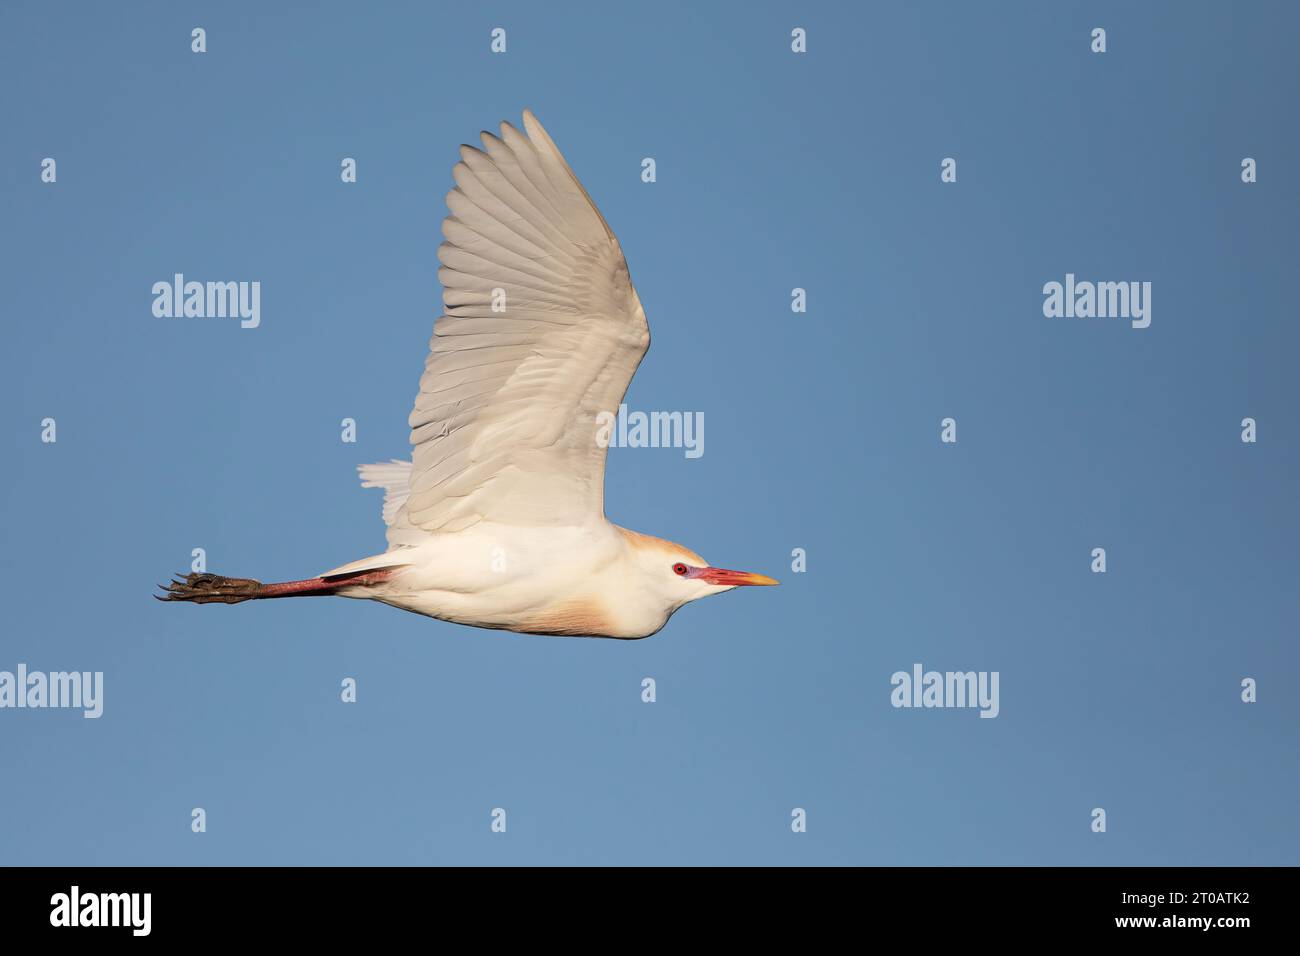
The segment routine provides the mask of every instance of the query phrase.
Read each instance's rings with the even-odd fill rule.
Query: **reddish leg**
[[[154,596],[163,601],[185,601],[193,603],[219,603],[234,604],[249,600],[299,596],[330,595],[345,587],[370,586],[386,581],[398,569],[384,568],[344,575],[265,584],[252,579],[231,578],[207,573],[191,573],[182,580],[174,580],[162,587],[166,594]]]

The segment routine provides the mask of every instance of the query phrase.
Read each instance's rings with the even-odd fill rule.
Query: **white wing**
[[[579,525],[602,518],[605,450],[597,440],[600,412],[615,412],[650,341],[647,323],[617,240],[541,124],[526,110],[522,121],[528,137],[503,122],[499,138],[483,132],[484,151],[464,145],[453,173],[457,186],[446,197],[451,214],[442,222],[445,240],[438,251],[445,312],[437,321],[416,403],[409,420],[414,451],[407,498],[390,528],[390,540],[403,529],[451,533],[483,520],[526,526]]]

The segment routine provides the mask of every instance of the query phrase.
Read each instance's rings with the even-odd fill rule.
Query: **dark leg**
[[[330,595],[345,587],[367,586],[380,583],[388,579],[396,569],[386,568],[359,572],[355,574],[266,584],[252,579],[240,579],[205,573],[188,574],[183,581],[175,579],[162,587],[165,593],[154,597],[162,601],[184,601],[194,603],[217,603],[234,604],[250,600],[297,596]]]

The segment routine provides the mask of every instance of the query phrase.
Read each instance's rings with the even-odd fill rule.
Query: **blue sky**
[[[90,721],[69,710],[0,710],[0,863],[785,864],[1281,864],[1297,862],[1297,474],[1300,469],[1295,298],[1296,8],[1279,4],[492,4],[11,4],[0,15],[5,346],[0,352],[1,572],[7,585],[0,669],[104,671],[104,716]],[[612,449],[606,487],[610,519],[784,581],[688,606],[654,639],[630,643],[525,637],[458,627],[362,602],[310,599],[207,608],[157,605],[150,588],[204,547],[210,571],[273,580],[303,577],[383,549],[379,493],[358,487],[355,465],[408,454],[406,423],[439,302],[435,252],[457,146],[527,107],[538,113],[619,237],[650,321],[654,343],[626,398],[631,409],[702,411],[707,450]],[[153,317],[151,285],[174,275],[262,283],[262,326]],[[890,675],[914,665],[1000,673],[1000,714],[890,707]],[[1152,324],[1044,318],[1042,287],[1065,278],[1152,282]],[[340,182],[342,157],[358,159],[358,183]],[[790,52],[791,28],[808,30],[808,53]],[[942,418],[957,419],[957,444],[939,442]],[[1242,157],[1258,160],[1258,183],[1241,183]],[[493,27],[507,29],[507,53],[488,51]],[[1258,703],[1240,701],[1242,678],[1258,680]],[[944,157],[958,160],[957,183],[939,182]],[[208,53],[190,52],[193,27],[206,28]],[[357,679],[357,703],[339,701],[343,677]],[[507,833],[489,831],[492,808],[508,811]],[[1089,33],[1107,29],[1107,53],[1089,52]],[[793,287],[807,289],[808,312],[790,312]],[[357,443],[340,442],[342,418],[357,420]],[[793,807],[807,809],[807,833],[790,831]],[[43,158],[57,159],[57,183],[40,182]],[[640,181],[642,158],[656,158],[657,183]],[[1258,421],[1257,443],[1239,440],[1245,416]],[[1107,810],[1107,833],[1090,831],[1092,808]],[[207,833],[190,832],[193,807],[207,811]],[[1107,549],[1107,573],[1089,571],[1095,547]],[[807,572],[790,573],[792,549],[806,549]],[[40,441],[44,418],[57,420],[57,443]],[[657,702],[640,701],[645,676],[657,680]]]

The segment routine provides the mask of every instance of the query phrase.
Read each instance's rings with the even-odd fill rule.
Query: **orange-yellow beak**
[[[769,586],[778,585],[779,581],[767,576],[755,573],[709,567],[702,570],[698,577],[708,583],[720,586]]]

